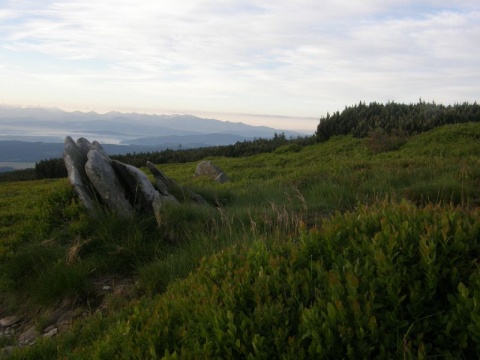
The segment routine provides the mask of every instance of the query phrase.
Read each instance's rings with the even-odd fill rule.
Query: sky
[[[179,0],[0,0],[0,104],[55,107],[68,110],[107,112],[116,111],[164,114],[180,113],[294,130],[315,130],[320,117],[363,101],[414,103],[420,99],[445,104],[480,101],[480,0],[415,0],[366,0],[358,1],[336,0]]]

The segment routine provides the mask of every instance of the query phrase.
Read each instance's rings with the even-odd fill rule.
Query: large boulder
[[[228,179],[225,173],[217,166],[210,161],[202,161],[197,165],[196,170],[193,176],[193,177],[197,177],[206,176],[211,178],[215,181],[219,183],[223,183],[227,181]]]
[[[110,159],[105,157],[102,153],[97,150],[93,149],[88,152],[88,160],[85,166],[86,173],[90,181],[100,196],[103,202],[114,212],[122,216],[130,216],[133,214],[133,210],[132,206],[127,199],[125,192],[114,170]]]
[[[85,165],[88,159],[87,156],[91,146],[87,139],[81,138],[75,142],[70,136],[66,136],[64,143],[64,161],[68,174],[68,178],[83,205],[89,210],[93,210],[95,207],[95,195],[94,190],[89,181],[85,169]]]

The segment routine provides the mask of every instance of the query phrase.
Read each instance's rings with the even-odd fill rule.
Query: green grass
[[[240,243],[202,261],[198,269],[184,280],[170,283],[164,295],[135,302],[108,318],[97,316],[85,324],[78,324],[72,331],[56,341],[45,341],[17,355],[38,359],[68,355],[70,359],[97,358],[266,358],[300,359],[305,358],[392,358],[413,359],[431,357],[454,358],[477,358],[480,352],[480,323],[478,254],[480,250],[480,214],[478,209],[470,211],[449,205],[418,207],[408,202],[397,203],[387,201],[371,206],[363,206],[344,214],[339,213],[325,220],[320,229],[307,229],[299,223],[299,234],[290,240],[273,236],[248,243]]]
[[[383,299],[386,290],[370,284],[383,268],[371,274],[381,256],[379,249],[366,247],[361,254],[353,241],[360,239],[366,243],[383,231],[399,241],[412,241],[411,246],[429,231],[429,222],[436,227],[436,241],[446,236],[446,242],[435,245],[437,252],[449,245],[450,235],[458,251],[451,262],[425,264],[425,274],[452,270],[449,288],[438,312],[454,303],[466,311],[476,311],[469,299],[477,302],[475,260],[462,265],[461,258],[477,253],[478,227],[478,207],[480,202],[480,123],[448,126],[409,138],[397,150],[373,153],[365,141],[347,136],[335,137],[324,143],[301,147],[282,147],[273,153],[241,158],[209,158],[230,177],[224,185],[192,176],[197,163],[161,165],[161,170],[181,184],[200,194],[214,206],[209,208],[191,204],[164,207],[161,226],[157,226],[154,219],[137,217],[128,222],[108,213],[96,219],[90,218],[79,204],[66,180],[0,183],[0,307],[12,312],[20,302],[25,308],[49,306],[68,298],[78,304],[95,305],[104,300],[92,289],[95,281],[107,276],[121,276],[135,279],[134,302],[114,306],[117,315],[93,319],[56,341],[47,341],[17,356],[28,358],[49,358],[68,353],[73,358],[91,357],[112,358],[121,350],[133,358],[160,357],[173,352],[198,355],[193,357],[213,357],[232,340],[238,356],[275,356],[272,349],[281,346],[269,343],[271,336],[282,338],[285,354],[313,354],[324,351],[325,357],[336,357],[338,353],[327,352],[330,345],[347,354],[346,339],[337,344],[332,336],[341,330],[333,327],[328,331],[314,317],[331,316],[328,301],[338,310],[338,300],[347,295],[318,290],[311,282],[314,270],[317,282],[328,281],[324,275],[335,270],[344,282],[352,279],[343,268],[347,260],[354,271],[363,271],[366,284],[362,291]],[[374,313],[377,325],[388,324],[394,330],[383,352],[397,358],[421,358],[424,353],[441,354],[439,345],[427,345],[417,327],[432,315],[421,308],[434,306],[423,301],[415,302],[416,309],[397,308],[412,315],[394,319],[385,312]],[[261,288],[251,289],[261,271],[282,284],[299,277],[292,289],[280,287],[283,306],[296,307],[288,325],[278,324],[279,333],[275,335],[264,324],[281,320],[274,316],[287,310],[274,303],[270,314],[266,304],[279,294],[263,294],[257,302],[255,295]],[[365,344],[376,347],[383,330],[377,329],[376,335],[357,335],[362,327],[366,332],[373,323],[372,317],[358,319],[351,313],[353,328],[342,336],[355,336],[357,354],[370,354]],[[205,312],[204,324],[188,336],[205,341],[193,344],[183,339],[191,328],[182,327],[188,317],[179,307],[194,305]],[[244,325],[228,318],[242,315],[225,303],[237,299],[247,304],[254,299],[259,309],[251,315],[258,324]],[[477,343],[474,323],[468,333],[456,329],[450,338],[465,345],[465,354],[471,355]],[[207,304],[220,288],[225,292],[215,300],[227,306],[216,323],[208,323],[218,309],[208,304],[205,309],[191,299],[204,299]],[[312,250],[299,260],[298,255],[313,246],[346,253],[346,258],[329,259]],[[429,286],[440,292],[445,280],[429,285],[424,281],[433,281],[419,273],[410,286]],[[463,311],[443,321],[468,322]],[[241,286],[242,263],[252,275]],[[230,340],[212,332],[216,329],[233,332]],[[411,305],[411,293],[425,291],[405,285]],[[463,236],[456,232],[467,221],[470,227]],[[461,283],[470,291],[466,296],[457,293]],[[280,273],[271,274],[278,259],[282,264]],[[235,337],[241,327],[246,325],[244,338]],[[218,265],[221,277],[216,279],[211,270]],[[402,233],[410,223],[419,223],[408,233]],[[224,281],[240,287],[226,291]],[[381,252],[391,251],[396,244],[390,243]],[[129,340],[122,344],[122,333],[129,333]],[[193,347],[181,351],[183,341]],[[446,269],[430,270],[443,263]],[[418,265],[407,258],[408,267]],[[366,297],[360,306],[370,306]],[[228,328],[232,320],[237,330]],[[368,220],[355,224],[355,218]],[[313,311],[315,302],[323,304]],[[173,328],[168,334],[162,326]],[[248,333],[256,327],[260,332]],[[451,214],[442,219],[441,213]],[[390,226],[383,228],[388,219]]]

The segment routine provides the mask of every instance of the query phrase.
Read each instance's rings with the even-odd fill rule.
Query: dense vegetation
[[[332,115],[328,114],[320,119],[316,134],[317,141],[324,141],[335,135],[344,135],[351,134],[355,137],[365,138],[372,130],[379,129],[388,134],[392,132],[409,135],[421,133],[440,126],[459,123],[480,122],[480,105],[467,103],[445,106],[440,104],[428,103],[421,100],[416,104],[401,104],[393,102],[382,104],[374,102],[367,105],[365,102],[345,108],[341,113],[337,111]]]
[[[392,143],[397,138],[373,131],[364,139],[342,134],[317,144],[304,145],[287,143],[270,152],[244,157],[209,157],[228,174],[230,181],[224,184],[192,178],[196,162],[161,165],[166,174],[204,196],[215,207],[207,208],[192,204],[164,208],[162,226],[156,227],[154,219],[136,218],[128,222],[108,214],[96,220],[87,216],[65,179],[0,183],[0,309],[13,310],[39,309],[72,298],[77,306],[102,306],[103,310],[56,339],[44,340],[11,356],[18,359],[87,358],[407,358],[478,358],[480,354],[480,274],[477,266],[480,252],[480,122],[445,126]],[[94,284],[106,275],[134,279],[136,285],[126,298],[101,297]],[[38,327],[49,325],[40,321]]]
[[[354,211],[328,219],[319,230],[300,227],[301,232],[294,240],[260,239],[247,246],[240,244],[201,262],[199,269],[184,281],[174,283],[163,296],[137,303],[108,319],[97,316],[84,327],[78,326],[60,341],[44,343],[26,353],[35,359],[69,353],[69,358],[118,358],[155,359],[198,358],[325,359],[340,358],[363,359],[423,358],[434,356],[472,359],[480,356],[480,273],[478,269],[478,256],[480,249],[480,211],[468,212],[452,206],[436,206],[418,207],[407,202],[396,204],[385,202],[372,207],[362,206]]]

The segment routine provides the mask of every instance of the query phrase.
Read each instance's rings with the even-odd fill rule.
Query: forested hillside
[[[417,104],[403,104],[392,102],[382,104],[374,102],[367,105],[365,102],[345,108],[342,112],[338,111],[321,118],[317,128],[316,137],[317,141],[324,141],[336,135],[344,135],[351,134],[355,137],[363,138],[376,129],[381,129],[386,133],[396,132],[397,134],[410,135],[421,133],[443,125],[459,123],[480,122],[480,105],[466,103],[446,106],[441,104],[429,103],[420,100]]]

